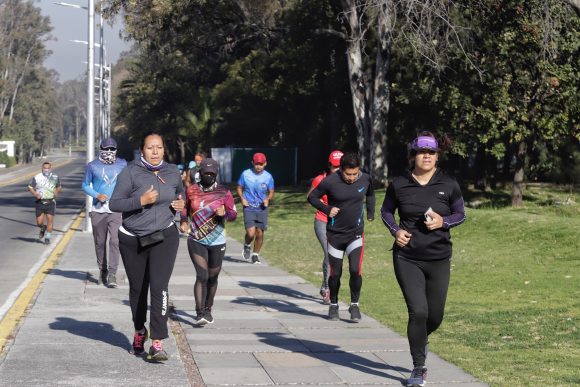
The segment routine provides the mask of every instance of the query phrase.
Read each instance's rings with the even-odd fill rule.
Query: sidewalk
[[[406,340],[364,314],[361,323],[351,323],[348,319],[347,305],[340,304],[341,322],[327,321],[328,306],[322,304],[316,287],[297,277],[263,263],[253,266],[240,257],[241,244],[228,239],[228,248],[213,311],[215,323],[201,328],[192,325],[195,314],[193,295],[195,272],[188,255],[185,239],[181,240],[177,261],[170,284],[170,299],[175,309],[169,326],[173,334],[165,343],[171,359],[163,364],[151,364],[129,353],[133,330],[128,302],[128,286],[122,266],[118,272],[119,289],[109,289],[96,284],[97,274],[92,235],[77,231],[55,267],[47,276],[40,289],[36,300],[0,360],[0,386],[51,386],[55,385],[84,386],[198,386],[311,385],[338,386],[403,385],[410,371],[411,361]],[[469,375],[430,352],[428,384],[462,386],[486,386]]]

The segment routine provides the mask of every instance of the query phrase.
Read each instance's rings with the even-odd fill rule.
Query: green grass
[[[544,386],[580,385],[580,337],[578,323],[580,316],[580,237],[580,194],[542,185],[527,188],[523,208],[505,207],[506,192],[479,193],[466,191],[466,201],[479,201],[479,209],[467,209],[467,222],[451,231],[454,248],[451,283],[443,326],[431,336],[430,350],[493,386],[515,385]],[[270,210],[269,227],[262,252],[270,264],[280,267],[319,286],[322,278],[321,267],[322,253],[313,231],[313,209],[305,202],[305,191],[300,189],[281,189],[277,193]],[[366,225],[361,310],[404,335],[406,330],[406,308],[393,273],[391,250],[393,240],[377,215],[377,221]],[[227,229],[232,237],[242,241],[244,231],[241,217]],[[348,287],[343,285],[340,296],[343,301],[349,300]],[[384,197],[384,190],[377,193],[377,213]]]

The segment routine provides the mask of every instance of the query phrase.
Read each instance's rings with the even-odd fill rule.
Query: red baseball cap
[[[261,153],[255,153],[253,156],[253,163],[258,163],[262,164],[266,163],[266,158],[265,154]]]
[[[331,166],[335,167],[339,167],[340,165],[340,161],[343,155],[343,152],[339,150],[335,150],[330,153],[328,161]]]

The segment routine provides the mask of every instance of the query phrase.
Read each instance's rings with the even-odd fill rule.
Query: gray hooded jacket
[[[119,174],[116,185],[109,204],[110,210],[123,213],[123,227],[128,231],[138,236],[143,236],[167,228],[173,221],[175,212],[171,206],[171,202],[180,196],[185,199],[184,189],[179,171],[175,164],[164,163],[157,175],[144,167],[140,160],[134,160]],[[152,187],[159,193],[158,199],[154,204],[142,206],[139,198]]]

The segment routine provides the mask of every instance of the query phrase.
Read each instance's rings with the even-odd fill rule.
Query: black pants
[[[350,277],[349,284],[351,296],[351,302],[356,303],[359,301],[362,284],[362,265],[364,253],[364,236],[353,234],[337,234],[327,231],[328,251],[330,271],[328,283],[330,294],[330,302],[335,305],[338,301],[338,296],[341,283],[341,279],[343,263],[343,255],[348,255]]]
[[[147,303],[149,289],[151,294],[150,328],[151,338],[155,340],[161,340],[168,337],[167,321],[168,317],[168,285],[174,267],[179,241],[179,234],[176,227],[172,226],[164,231],[165,237],[163,241],[143,248],[139,244],[138,238],[119,232],[119,246],[123,262],[129,282],[130,290],[130,303],[135,331],[143,328],[147,319]]]
[[[428,339],[428,335],[435,331],[440,325],[443,319],[446,300],[450,277],[450,258],[434,261],[421,261],[404,258],[394,252],[393,259],[395,274],[407,305],[409,319],[407,329],[407,334],[414,367],[424,366],[426,358],[426,346]]]
[[[196,281],[194,287],[195,308],[198,315],[206,308],[211,310],[217,290],[218,282],[218,277],[222,267],[223,259],[225,255],[226,248],[225,244],[210,246],[204,245],[188,238],[188,251],[191,259],[196,271]]]

